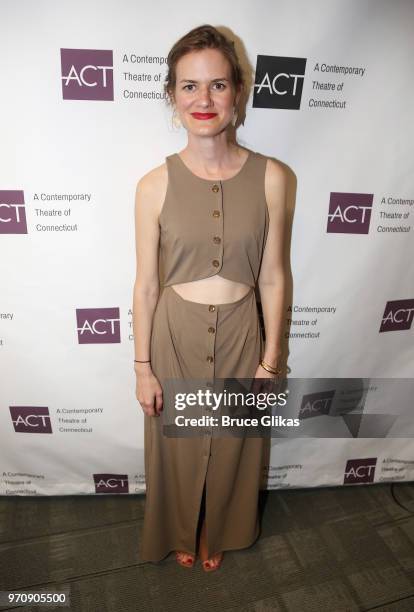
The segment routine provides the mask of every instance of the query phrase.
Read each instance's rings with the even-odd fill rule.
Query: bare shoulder
[[[285,204],[286,191],[287,175],[282,163],[270,157],[266,157],[267,161],[265,175],[265,194],[269,210],[273,210],[284,206]]]
[[[136,187],[136,206],[142,206],[150,208],[151,212],[156,217],[158,217],[164,201],[166,193],[168,181],[168,172],[166,162],[154,168],[142,176],[139,180]]]
[[[266,167],[265,181],[274,184],[280,183],[284,181],[286,177],[284,168],[281,162],[269,157],[265,156],[266,160],[267,160]]]

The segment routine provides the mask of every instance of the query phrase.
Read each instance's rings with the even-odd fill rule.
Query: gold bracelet
[[[282,373],[282,371],[283,370],[274,368],[268,364],[262,359],[260,362],[260,364],[264,369],[270,373],[277,375],[283,374]]]
[[[277,366],[274,367],[269,364],[262,359],[261,362],[262,363],[266,366],[271,370],[277,371]]]
[[[270,364],[269,364],[262,359],[261,362],[262,363],[267,366],[267,367],[271,369],[276,370],[276,367],[275,367]]]

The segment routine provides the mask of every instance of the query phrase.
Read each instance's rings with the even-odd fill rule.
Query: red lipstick
[[[216,116],[218,114],[214,113],[191,113],[194,118],[200,120],[207,120],[212,118]]]

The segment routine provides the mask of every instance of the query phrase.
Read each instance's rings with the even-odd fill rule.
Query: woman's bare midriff
[[[250,286],[245,284],[232,281],[224,278],[217,274],[216,275],[200,280],[171,285],[171,288],[183,298],[190,301],[207,304],[219,304],[235,302],[244,297],[250,291]]]

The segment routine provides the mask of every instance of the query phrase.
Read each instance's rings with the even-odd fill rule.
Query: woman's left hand
[[[252,382],[251,392],[258,393],[267,391],[271,391],[277,381],[278,382],[280,380],[280,376],[274,374],[269,372],[259,364],[256,371],[255,376]]]

